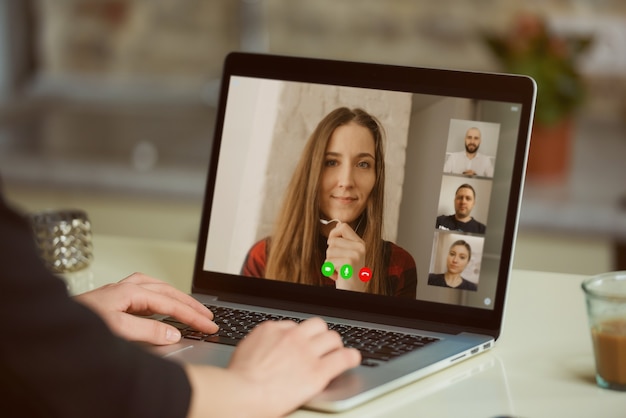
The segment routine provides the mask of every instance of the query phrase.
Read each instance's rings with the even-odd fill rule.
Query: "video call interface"
[[[386,296],[489,309],[493,309],[521,111],[521,104],[405,92],[390,91],[234,76],[230,79],[203,270],[275,280],[264,275],[271,243],[278,242],[279,226],[305,238],[303,248],[318,248],[321,254],[314,280],[302,284],[373,293],[386,289]],[[324,187],[323,175],[338,164],[326,154],[306,151],[307,141],[319,140],[313,133],[328,115],[340,108],[361,109],[376,120],[384,133],[384,182],[382,226],[383,269],[373,265],[333,264],[327,256],[327,237],[321,233],[333,227],[325,228],[322,207],[297,213],[280,211],[284,205],[302,198],[300,191],[291,196],[286,192],[301,160],[318,169],[318,178],[309,179],[319,189]],[[372,214],[365,208],[360,216],[349,224],[356,235],[361,235]],[[360,170],[372,166],[371,155],[353,163]],[[340,141],[352,141],[347,132]],[[382,281],[385,285],[373,286],[375,281]],[[351,187],[360,187],[358,178]],[[343,236],[353,238],[349,230]]]

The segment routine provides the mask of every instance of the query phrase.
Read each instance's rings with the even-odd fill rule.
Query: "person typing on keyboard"
[[[228,416],[266,417],[283,415],[297,408],[318,393],[337,375],[359,364],[360,356],[358,350],[344,347],[341,337],[320,318],[313,318],[297,323],[293,321],[266,321],[255,327],[247,337],[239,343],[227,368],[177,364],[156,356],[127,340],[169,345],[180,340],[182,334],[175,326],[139,316],[156,313],[169,315],[204,333],[213,334],[218,330],[211,311],[187,295],[156,279],[137,273],[117,283],[102,287],[74,298],[69,296],[64,282],[49,272],[39,259],[28,222],[6,204],[0,192],[0,315],[4,320],[3,338],[0,347],[0,403],[4,416],[116,417],[137,416],[163,417]]]

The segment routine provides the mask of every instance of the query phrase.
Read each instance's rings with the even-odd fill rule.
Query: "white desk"
[[[509,286],[504,332],[492,350],[349,411],[339,414],[320,414],[310,411],[300,410],[292,415],[299,418],[312,417],[340,418],[351,417],[476,417],[485,418],[508,415],[518,417],[626,417],[626,394],[600,389],[595,385],[591,342],[588,334],[584,298],[580,288],[581,276],[525,271],[514,271]],[[140,271],[168,281],[182,290],[189,291],[194,256],[195,245],[188,243],[140,240],[102,236],[95,236],[94,241],[95,259],[91,269],[93,275],[91,284],[95,286],[118,280],[135,271]]]

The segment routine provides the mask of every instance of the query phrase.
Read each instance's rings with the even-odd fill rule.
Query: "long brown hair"
[[[367,203],[365,211],[361,214],[362,220],[357,232],[365,242],[366,249],[365,264],[372,269],[372,279],[368,282],[366,291],[370,293],[391,294],[390,284],[386,283],[388,257],[385,254],[385,247],[382,238],[385,175],[384,162],[384,133],[381,123],[362,109],[350,109],[342,107],[332,111],[322,119],[308,139],[286,192],[286,197],[276,223],[275,231],[271,237],[265,276],[269,278],[285,281],[318,285],[322,285],[321,267],[319,260],[325,258],[325,254],[320,254],[318,247],[321,231],[318,191],[327,145],[331,136],[337,127],[353,122],[368,129],[372,134],[375,147],[375,162],[376,180]]]

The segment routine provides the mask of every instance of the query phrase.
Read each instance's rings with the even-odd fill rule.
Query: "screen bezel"
[[[262,299],[275,307],[304,309],[313,314],[324,314],[338,310],[346,312],[351,319],[378,318],[382,321],[393,318],[395,324],[399,318],[406,325],[420,322],[441,323],[484,332],[497,338],[501,326],[508,279],[513,254],[536,91],[534,80],[526,76],[398,66],[235,52],[229,55],[225,60],[209,167],[196,256],[192,289],[193,293],[206,293],[230,300]],[[208,271],[204,271],[204,262],[224,119],[230,76],[237,76],[377,89],[485,100],[518,103],[522,104],[512,178],[503,235],[503,243],[493,309],[486,309],[417,300],[401,300],[397,298],[314,287]]]

